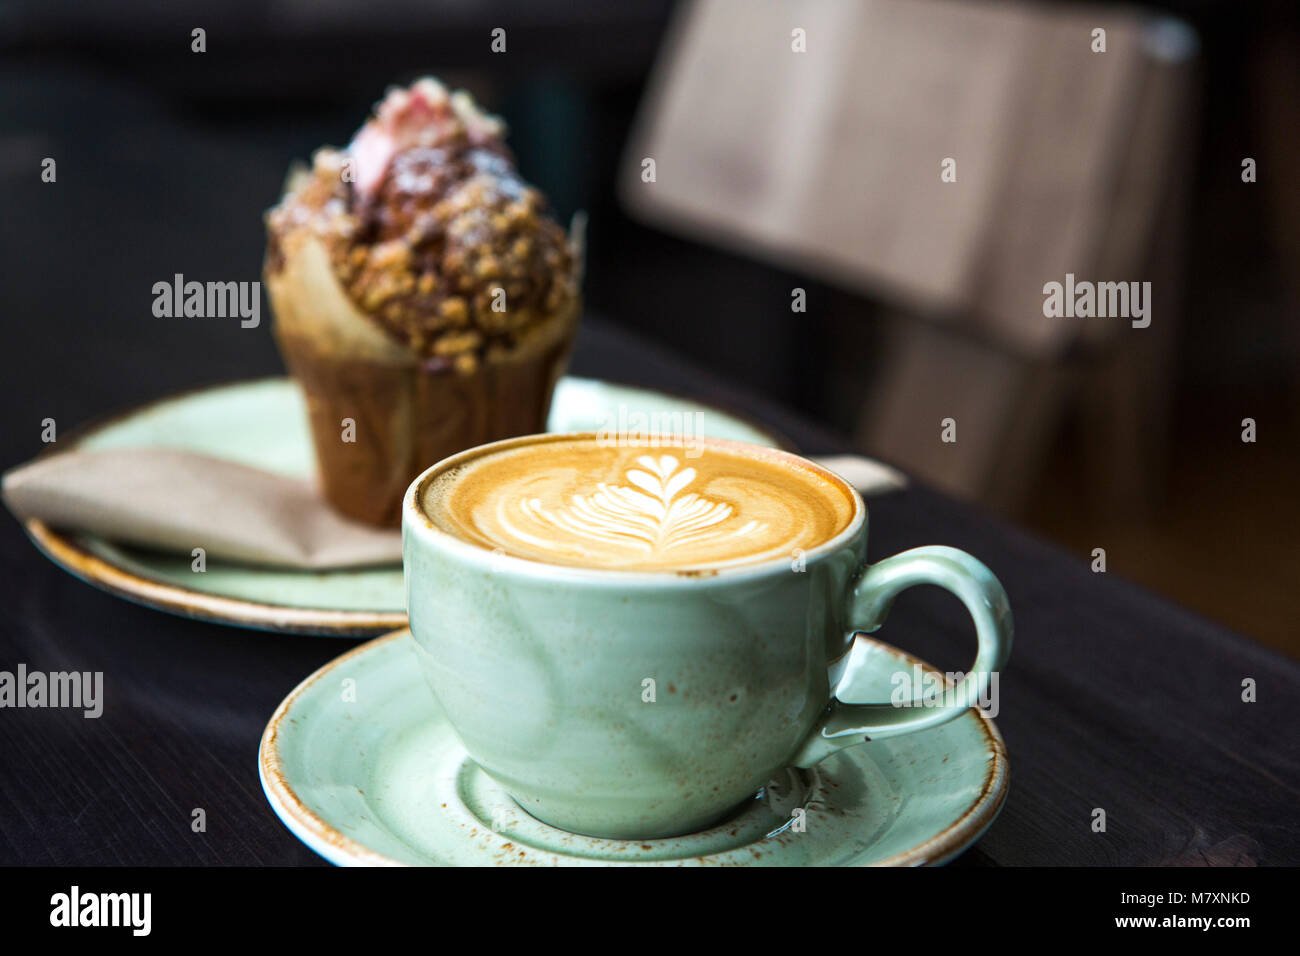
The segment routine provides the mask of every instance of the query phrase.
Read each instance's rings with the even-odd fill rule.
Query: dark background
[[[613,184],[624,143],[674,5],[656,0],[550,3],[389,0],[68,3],[11,0],[0,4],[0,168],[5,206],[0,225],[7,330],[0,465],[13,465],[37,451],[40,420],[52,416],[63,426],[158,396],[165,380],[153,362],[118,346],[114,326],[148,312],[153,283],[179,272],[198,280],[259,278],[264,240],[260,215],[276,200],[288,163],[325,143],[343,145],[387,86],[429,72],[469,89],[508,120],[521,169],[549,195],[562,222],[577,208],[590,212],[587,301],[591,311],[685,353],[722,376],[847,433],[857,411],[849,385],[823,373],[848,346],[858,351],[868,374],[878,302],[639,225],[618,208]],[[1081,504],[1071,430],[1063,432],[1031,500],[1013,517],[1086,556],[1100,532],[1111,543],[1111,568],[1275,646],[1299,655],[1290,586],[1300,574],[1296,477],[1299,473],[1300,267],[1290,169],[1266,171],[1256,189],[1240,189],[1240,159],[1273,144],[1274,155],[1300,155],[1294,104],[1300,90],[1294,2],[1150,4],[1188,20],[1202,38],[1196,176],[1190,205],[1188,291],[1178,347],[1171,472],[1158,511],[1136,523]],[[207,371],[229,379],[279,370],[267,325],[247,331],[232,322],[157,320],[156,332],[179,367],[200,351]],[[1261,442],[1237,458],[1205,441],[1204,421],[1260,418]],[[788,308],[793,284],[809,290],[809,310],[795,321]],[[508,28],[508,53],[490,52],[490,29]],[[40,161],[57,158],[58,184],[40,183]],[[190,52],[192,28],[207,30],[207,53]],[[71,399],[66,381],[101,383]],[[90,375],[107,362],[115,376]]]

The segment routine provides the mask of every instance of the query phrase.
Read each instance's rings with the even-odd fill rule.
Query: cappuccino
[[[796,457],[761,448],[722,442],[693,442],[689,459],[683,446],[611,446],[594,436],[539,436],[536,440],[470,455],[434,476],[424,487],[419,506],[434,526],[462,540],[519,558],[577,567],[634,571],[707,570],[792,557],[830,540],[850,525],[857,510],[853,492],[838,479]]]

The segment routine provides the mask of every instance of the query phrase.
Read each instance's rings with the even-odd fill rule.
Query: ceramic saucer
[[[104,590],[152,607],[195,618],[269,630],[348,636],[375,636],[406,624],[401,566],[332,572],[282,571],[210,560],[205,575],[192,574],[189,558],[123,546],[93,536],[65,534],[34,520],[26,522],[27,533],[41,550],[61,567]],[[142,446],[163,446],[199,452],[298,477],[314,474],[314,459],[303,396],[289,379],[275,378],[219,386],[170,397],[123,414],[80,434],[71,444],[75,449],[92,450]],[[618,414],[698,412],[700,433],[768,445],[785,445],[776,435],[724,412],[677,397],[590,379],[566,377],[557,386],[548,423],[549,431],[595,430],[619,419]]]
[[[524,812],[466,756],[421,677],[410,632],[404,630],[370,642],[332,661],[298,686],[276,710],[262,738],[258,771],[269,802],[290,831],[324,858],[338,865],[933,865],[945,863],[975,842],[997,816],[1008,791],[1008,765],[1002,737],[993,722],[974,709],[941,727],[847,749],[809,771],[787,771],[716,828],[686,836],[641,842],[595,839],[552,828]],[[846,701],[888,700],[892,673],[920,662],[890,646],[860,635],[856,667]]]

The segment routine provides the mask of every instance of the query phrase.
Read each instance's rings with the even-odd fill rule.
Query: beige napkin
[[[190,555],[195,548],[203,548],[207,558],[286,568],[313,570],[397,564],[402,560],[400,531],[371,528],[342,518],[326,505],[311,483],[197,453],[153,446],[113,450],[69,452],[39,459],[6,472],[3,481],[4,502],[21,521],[34,517],[52,526],[89,533],[110,540]],[[865,495],[903,487],[906,479],[889,467],[852,455],[816,459],[855,485]]]
[[[864,496],[871,496],[905,488],[908,482],[905,476],[897,470],[880,462],[857,455],[839,455],[837,456],[815,456],[810,459],[840,476],[851,484]]]
[[[4,474],[3,493],[6,505],[19,519],[37,518],[54,527],[73,529],[116,541],[189,554],[202,547],[207,558],[281,567],[317,570],[400,563],[402,554],[400,531],[370,527],[345,520],[327,506],[311,483],[201,454],[165,448],[139,448],[61,453],[20,466]]]

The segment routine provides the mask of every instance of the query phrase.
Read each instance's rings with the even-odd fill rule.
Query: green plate
[[[975,842],[996,818],[1008,792],[1009,770],[1004,744],[994,723],[974,709],[937,728],[848,748],[808,771],[788,771],[718,827],[687,836],[642,842],[596,839],[552,828],[527,814],[467,757],[422,678],[409,630],[369,642],[332,661],[299,685],[277,709],[262,736],[258,770],[268,801],[291,832],[324,858],[338,865],[935,865],[947,862]],[[888,699],[899,667],[929,666],[890,646],[860,635],[851,682],[841,696],[852,702]],[[349,679],[355,692],[346,699],[339,689]]]
[[[189,617],[268,630],[349,636],[373,636],[406,624],[401,566],[330,572],[283,571],[209,560],[205,575],[192,574],[189,558],[120,545],[93,536],[65,534],[36,521],[27,522],[28,535],[52,560],[82,579],[129,600]],[[146,446],[171,447],[203,453],[294,476],[311,477],[315,465],[302,394],[289,379],[276,378],[218,386],[164,399],[116,417],[80,435],[73,447],[88,450]],[[676,397],[590,379],[566,377],[557,386],[548,423],[548,431],[595,430],[625,414],[699,412],[702,434],[770,445],[784,444],[773,434],[724,412]]]

